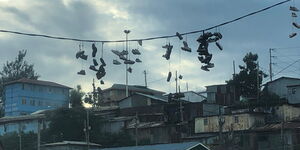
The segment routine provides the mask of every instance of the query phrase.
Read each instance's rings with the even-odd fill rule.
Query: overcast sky
[[[153,0],[72,0],[0,0],[0,29],[13,30],[17,31],[85,39],[106,40],[116,40],[125,39],[124,29],[130,29],[129,39],[168,35],[203,29],[280,2],[280,0],[252,0],[248,1],[234,0]],[[294,3],[289,2],[261,13],[211,31],[212,32],[219,31],[223,34],[223,38],[220,42],[224,48],[222,52],[213,44],[208,48],[213,55],[212,62],[216,65],[209,73],[200,69],[201,65],[197,58],[196,50],[198,46],[196,40],[200,34],[189,35],[184,37],[192,49],[192,54],[179,50],[183,43],[176,38],[164,39],[149,41],[144,41],[142,48],[135,42],[129,43],[130,49],[137,48],[143,53],[139,58],[144,62],[132,65],[133,71],[129,76],[129,84],[144,85],[143,69],[147,71],[147,79],[149,87],[167,92],[174,92],[175,88],[174,76],[171,83],[166,82],[167,75],[170,69],[175,74],[176,69],[183,77],[180,83],[182,90],[186,90],[186,82],[189,86],[189,90],[202,91],[206,85],[221,84],[232,77],[233,71],[232,61],[235,60],[237,66],[242,64],[242,59],[247,52],[258,53],[261,68],[268,74],[269,48],[278,48],[273,52],[274,70],[275,78],[282,76],[300,77],[300,63],[298,62],[280,73],[276,74],[300,58],[299,48],[300,30],[294,29],[291,24],[292,20],[288,7]],[[35,69],[41,76],[41,80],[53,81],[72,87],[81,84],[86,92],[91,89],[91,83],[96,74],[88,69],[92,59],[85,61],[75,58],[80,42],[67,41],[0,33],[0,65],[15,58],[19,50],[25,49],[28,51],[27,60],[35,65]],[[125,84],[125,65],[118,66],[112,65],[112,60],[118,58],[111,53],[111,49],[124,50],[124,44],[119,43],[104,44],[104,58],[107,64],[106,69],[107,73],[104,78],[105,84],[100,88],[107,88],[116,83]],[[166,51],[160,47],[168,42],[174,46],[170,61],[165,60],[162,56]],[[91,43],[84,43],[84,49],[91,59]],[[77,71],[85,68],[87,76],[78,76]],[[292,31],[297,32],[299,35],[292,39],[287,38]],[[96,43],[98,50],[97,58],[100,56],[101,43]],[[130,58],[136,58],[131,54]],[[299,9],[300,4],[296,3]]]

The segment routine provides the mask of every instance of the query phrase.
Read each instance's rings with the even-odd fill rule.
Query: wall
[[[300,102],[300,85],[296,86],[294,86],[288,87],[288,97],[287,95],[288,99],[288,102],[291,104],[299,104]]]
[[[17,84],[13,84],[5,86],[5,90],[4,92],[6,101],[5,106],[5,116],[15,116],[29,114],[38,110],[48,109],[62,107],[68,107],[69,99],[68,101],[69,95],[69,89],[54,87],[37,85],[29,84],[15,83]]]
[[[268,91],[276,94],[281,98],[286,98],[287,100],[288,89],[287,91],[287,86],[291,85],[295,85],[300,84],[300,80],[294,79],[283,78],[269,83],[267,85]]]
[[[284,119],[284,121],[287,121],[292,120],[296,118],[300,117],[300,107],[296,107],[291,105],[284,104],[284,105],[276,107],[275,108],[275,114],[280,118],[278,118],[280,121]]]
[[[223,115],[225,122],[223,126],[223,132],[227,132],[233,130],[233,131],[246,130],[250,129],[253,126],[259,123],[264,123],[264,117],[263,115],[255,114],[245,114],[247,113],[243,114]],[[209,117],[201,117],[195,118],[195,133],[212,132],[219,132],[219,116],[211,116]]]

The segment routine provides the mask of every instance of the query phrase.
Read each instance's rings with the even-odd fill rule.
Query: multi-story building
[[[208,103],[212,103],[222,105],[229,106],[234,104],[239,101],[240,97],[240,91],[239,89],[229,85],[225,84],[221,84],[219,85],[214,85],[206,86],[207,100]]]
[[[300,83],[300,79],[298,78],[285,77],[281,77],[279,78],[274,80],[267,83],[266,82],[265,88],[267,88],[267,91],[271,93],[277,94],[281,99],[288,99],[288,86],[297,85],[299,85]],[[293,101],[292,103],[294,103]]]
[[[69,92],[70,88],[66,86],[57,83],[46,81],[26,79],[24,78],[22,79],[6,83],[4,87],[5,112],[5,116],[13,116],[26,115],[39,110],[51,109],[55,108],[64,107],[68,107],[69,103]]]

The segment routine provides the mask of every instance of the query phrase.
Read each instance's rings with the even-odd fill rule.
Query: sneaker
[[[208,54],[210,55],[207,55],[204,59],[202,63],[209,64],[212,58],[212,54]]]
[[[130,60],[126,60],[125,59],[124,64],[134,64],[136,62],[131,60]]]
[[[137,49],[132,49],[132,53],[135,55],[141,55],[140,51]]]
[[[292,11],[297,12],[300,10],[298,9],[294,6],[290,6],[290,8],[288,8]]]
[[[94,66],[98,66],[97,60],[95,59],[93,59],[93,62]]]
[[[122,60],[127,60],[125,56],[124,55],[120,55],[119,58]]]
[[[185,46],[181,47],[182,50],[189,52],[191,52],[191,48],[189,48],[187,42],[185,41],[183,41],[183,45]]]
[[[117,60],[113,60],[113,64],[116,65],[120,65],[121,63]]]
[[[96,75],[97,79],[99,80],[105,76],[106,74],[105,70],[104,72],[97,72]]]
[[[100,58],[100,61],[103,66],[106,66],[106,64],[103,58]]]
[[[111,50],[115,55],[120,56],[121,54],[122,53],[117,50]]]
[[[122,55],[128,55],[128,51],[124,50],[121,52],[119,53]]]
[[[138,58],[137,57],[135,61],[138,63],[141,63],[142,61]]]
[[[202,56],[198,56],[198,59],[202,64],[204,59]]]
[[[292,38],[296,36],[298,34],[296,33],[291,33],[289,36],[289,38]]]
[[[132,68],[130,67],[126,70],[130,73],[132,73]]]
[[[219,44],[221,43],[216,42],[216,46],[220,49],[218,50],[223,50],[223,47]]]
[[[172,50],[173,46],[169,44],[168,43],[166,53],[161,57],[165,57],[167,61],[168,60],[170,59],[170,57]]]
[[[215,32],[213,35],[217,37],[218,39],[222,39],[222,34],[219,32]]]
[[[168,73],[167,82],[169,82],[170,81],[172,74],[171,72]]]
[[[207,66],[201,66],[201,69],[205,71],[210,71]]]
[[[139,40],[137,41],[140,46],[142,46],[142,40]]]
[[[296,16],[297,18],[297,14],[294,12],[292,12],[291,16],[295,18]]]
[[[80,56],[84,55],[84,51],[79,51],[76,53],[76,57],[77,59],[81,57]]]
[[[92,57],[95,57],[97,52],[97,48],[93,42],[92,47],[92,51],[93,49],[92,53]]]
[[[213,68],[214,67],[214,63],[210,63],[206,65],[208,69],[209,68]]]
[[[89,69],[97,72],[98,70],[94,67],[96,66],[91,65],[89,68]]]
[[[180,40],[184,39],[183,38],[181,34],[177,32],[176,31],[176,35],[179,39]]]
[[[81,55],[80,58],[84,60],[87,60],[88,56],[89,55]]]
[[[80,70],[80,71],[76,73],[79,75],[86,75],[86,74],[85,70]]]
[[[292,25],[297,28],[300,29],[300,25],[299,25],[295,22],[293,22]]]

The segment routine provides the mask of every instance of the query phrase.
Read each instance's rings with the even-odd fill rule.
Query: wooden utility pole
[[[145,83],[145,87],[147,87],[147,73],[145,69],[144,71],[143,74],[144,72]]]

